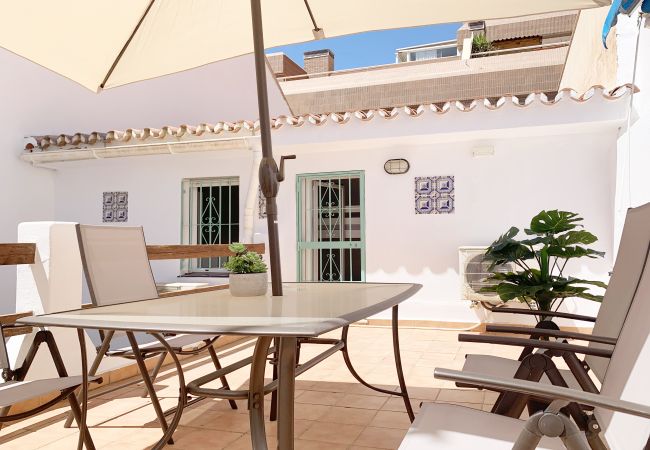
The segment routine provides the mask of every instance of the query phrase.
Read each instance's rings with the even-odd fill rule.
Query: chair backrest
[[[631,306],[641,279],[650,241],[650,203],[628,210],[619,247],[618,254],[608,288],[605,294],[593,331],[594,335],[618,338]],[[585,359],[598,379],[602,382],[610,363],[610,359],[591,356],[587,356]],[[612,348],[603,344],[592,343],[589,347],[604,348]]]
[[[97,306],[144,300],[158,297],[156,286],[147,254],[147,250],[142,227],[125,227],[103,226],[77,225],[77,233],[79,241],[80,251],[88,287],[93,304]]]
[[[609,397],[616,398],[650,406],[650,247],[645,245],[646,257],[641,279],[629,312],[621,332],[602,385],[601,394]],[[621,413],[616,413],[597,407],[593,412],[604,431],[604,437],[612,450],[643,449],[649,443],[650,429],[650,420]]]

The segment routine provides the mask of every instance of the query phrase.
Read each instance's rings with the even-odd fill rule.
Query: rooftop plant
[[[472,54],[482,53],[487,52],[494,50],[494,47],[491,41],[486,38],[485,34],[477,34],[473,36],[472,43]],[[478,57],[479,55],[475,56]]]
[[[597,241],[597,237],[584,229],[580,223],[583,219],[576,213],[564,211],[542,211],[531,220],[530,228],[524,230],[526,239],[516,239],[520,229],[512,227],[489,247],[484,255],[491,264],[490,269],[493,273],[487,280],[496,284],[480,289],[484,292],[496,293],[502,301],[517,300],[527,304],[530,308],[546,311],[557,310],[566,298],[575,297],[600,302],[604,296],[590,292],[591,287],[607,288],[604,282],[580,279],[565,275],[565,268],[570,260],[580,258],[599,258],[604,256],[604,252],[600,252],[587,247]],[[493,271],[498,265],[512,263],[520,270],[503,273]]]
[[[248,251],[245,245],[241,243],[233,243],[229,245],[229,250],[234,253],[224,265],[224,267],[232,273],[240,274],[259,273],[267,272],[267,267],[262,258],[257,252]]]

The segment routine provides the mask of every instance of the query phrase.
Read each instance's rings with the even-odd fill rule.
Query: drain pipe
[[[252,161],[249,186],[244,209],[243,230],[242,242],[247,243],[253,243],[254,233],[255,214],[257,206],[257,200],[259,188],[259,177],[258,175],[260,163],[262,159],[261,142],[252,142],[251,145]]]

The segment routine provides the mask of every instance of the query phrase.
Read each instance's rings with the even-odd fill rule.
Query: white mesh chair
[[[489,355],[471,354],[466,356],[463,371],[481,373],[503,378],[509,377],[565,386],[597,393],[598,388],[589,375],[589,370],[601,384],[610,363],[609,356],[614,349],[638,288],[646,261],[646,254],[650,241],[650,204],[628,210],[620,245],[619,251],[611,279],[591,334],[572,333],[555,330],[543,330],[520,327],[491,326],[489,331],[529,334],[558,340],[544,341],[500,336],[460,335],[459,340],[465,342],[480,342],[505,345],[527,346],[538,349],[517,360]],[[528,400],[527,396],[505,392],[500,395],[492,411],[512,417],[520,417]],[[553,361],[554,357],[562,357],[571,370],[557,369]],[[588,341],[587,347],[569,345],[571,339]],[[574,419],[581,414],[577,405],[573,405]],[[577,354],[585,355],[583,360],[578,359]],[[582,427],[587,425],[583,414]]]
[[[569,402],[577,402],[594,407],[593,416],[602,432],[600,436],[607,446],[597,447],[590,441],[594,448],[608,448],[612,450],[650,449],[650,390],[647,385],[650,378],[650,264],[648,257],[650,246],[643,244],[645,256],[641,281],[636,286],[634,298],[603,380],[600,394],[545,384],[509,378],[500,378],[479,373],[436,369],[435,374],[437,378],[499,390],[504,390],[545,398],[552,402],[548,409],[535,414],[527,421],[448,404],[425,404],[400,446],[400,450],[438,449],[466,449],[479,448],[483,450],[512,448],[516,450],[564,448],[586,450],[590,448],[584,435],[569,418],[558,411]]]
[[[83,440],[87,449],[95,449],[94,444],[86,426],[81,419],[81,409],[73,392],[84,383],[82,376],[68,376],[66,369],[51,332],[44,330],[37,331],[31,345],[20,367],[12,369],[8,356],[5,341],[5,329],[11,331],[10,335],[25,334],[32,332],[30,327],[20,326],[7,322],[3,325],[4,317],[0,317],[0,366],[3,381],[0,385],[0,424],[22,419],[38,414],[65,399],[69,402],[72,415],[83,431]],[[25,381],[26,376],[39,348],[42,343],[47,345],[59,377],[54,378]],[[51,394],[58,391],[59,395],[37,406],[15,414],[9,414],[11,407],[17,404]],[[13,320],[30,314],[9,315]],[[101,382],[101,378],[95,377],[89,377],[90,382]]]
[[[146,244],[142,227],[91,226],[77,224],[77,231],[80,251],[87,283],[93,305],[100,306],[151,299],[159,297],[147,254]],[[98,347],[98,354],[90,369],[90,374],[95,375],[103,356],[117,356],[135,359],[139,367],[147,391],[163,429],[167,427],[163,412],[152,384],[158,374],[167,355],[166,349],[157,341],[140,334],[137,338],[131,333],[126,333],[129,344],[125,346],[110,347],[112,340],[119,342],[121,336],[112,331],[100,331],[101,343]],[[222,368],[213,345],[218,336],[206,335],[167,335],[166,341],[177,355],[195,355],[204,351],[208,351],[217,371]],[[143,360],[155,356],[159,357],[150,375],[147,370]],[[224,389],[230,390],[227,379],[223,375],[220,379]],[[234,400],[229,400],[231,407],[237,410],[237,405]],[[66,425],[70,425],[73,418],[69,417]],[[195,398],[187,404],[203,399]]]

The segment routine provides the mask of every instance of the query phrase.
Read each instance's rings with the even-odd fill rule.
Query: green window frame
[[[240,231],[240,200],[239,177],[215,177],[211,178],[200,178],[182,179],[182,192],[181,243],[193,245],[200,244],[227,244],[239,241]],[[227,273],[223,267],[228,257],[216,257],[214,258],[198,258],[181,260],[181,274],[210,274],[221,275]]]
[[[361,282],[365,282],[365,177],[363,171],[348,171],[306,174],[300,174],[296,176],[297,252],[297,281]]]

